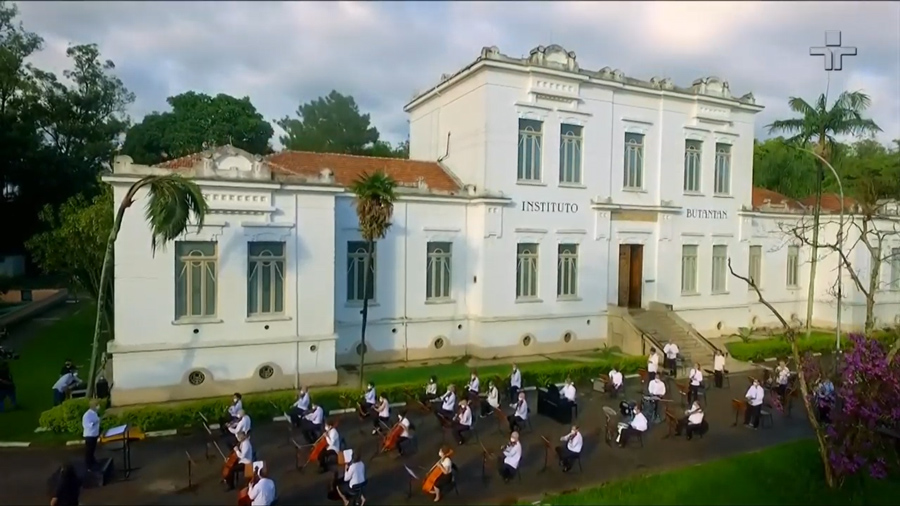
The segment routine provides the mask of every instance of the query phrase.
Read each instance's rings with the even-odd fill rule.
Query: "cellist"
[[[430,484],[430,490],[426,490],[426,492],[435,496],[434,502],[440,502],[442,491],[446,492],[451,483],[453,465],[450,457],[452,450],[446,445],[439,450],[439,460],[431,469],[426,477],[423,489]]]
[[[340,436],[337,430],[334,426],[334,421],[328,420],[325,424],[325,430],[322,437],[325,438],[326,444],[326,448],[317,456],[321,474],[327,472],[327,466],[328,458],[332,456],[336,458],[337,454],[340,450]]]
[[[250,501],[250,506],[270,506],[276,498],[276,492],[274,482],[268,476],[267,468],[264,466],[260,468],[255,468],[254,476],[247,488],[247,497]]]
[[[239,432],[235,435],[239,443],[233,449],[233,453],[236,457],[231,465],[231,469],[227,470],[226,483],[230,491],[235,489],[238,473],[242,472],[246,465],[252,464],[253,454],[253,449],[249,438],[245,432]],[[226,461],[226,467],[228,464],[230,459]]]
[[[398,415],[398,425],[403,428],[396,445],[397,449],[400,455],[404,455],[403,447],[404,443],[408,442],[410,437],[409,431],[411,426],[411,421],[407,418],[407,414],[405,410],[401,410]]]

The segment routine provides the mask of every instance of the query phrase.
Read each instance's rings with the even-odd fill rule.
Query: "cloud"
[[[19,5],[25,27],[43,36],[48,44],[34,63],[59,73],[67,64],[64,54],[67,43],[98,43],[105,58],[113,59],[124,82],[138,96],[131,113],[136,119],[153,110],[166,109],[165,97],[189,90],[249,97],[269,120],[294,115],[298,105],[335,89],[353,95],[389,141],[404,140],[408,129],[402,107],[416,91],[434,86],[442,73],[453,73],[476,58],[483,46],[497,45],[506,55],[525,55],[535,46],[556,43],[576,52],[581,68],[598,69],[608,65],[636,78],[670,77],[682,86],[701,76],[716,75],[729,81],[736,95],[752,91],[766,110],[757,116],[757,133],[762,136],[769,122],[790,115],[785,102],[792,95],[812,100],[825,91],[827,78],[830,97],[844,90],[864,90],[872,96],[871,116],[884,130],[881,141],[900,137],[900,3],[818,2],[586,2],[520,3],[498,2],[398,3],[310,2],[24,2]],[[809,57],[809,46],[824,44],[824,30],[842,30],[844,45],[858,47],[858,56],[845,60],[844,72],[825,73],[821,57]]]

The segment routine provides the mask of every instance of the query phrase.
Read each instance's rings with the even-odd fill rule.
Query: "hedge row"
[[[123,410],[117,413],[104,416],[101,424],[103,429],[124,424],[139,427],[145,431],[179,429],[197,422],[200,412],[212,422],[220,417],[230,404],[231,399],[223,397],[171,404],[150,405]],[[551,362],[526,365],[522,369],[524,385],[543,385],[549,382],[563,382],[568,375],[578,384],[584,384],[600,374],[606,374],[613,367],[627,374],[635,373],[646,364],[646,357],[629,356],[610,359],[602,359],[580,365],[561,365]],[[243,397],[244,410],[254,418],[254,424],[268,421],[284,412],[296,401],[296,391],[289,390],[256,394],[248,394]],[[39,422],[41,427],[54,432],[67,433],[80,433],[82,429],[82,417],[89,402],[85,399],[72,399],[41,414]],[[361,397],[359,390],[347,388],[323,388],[312,390],[313,400],[327,411],[352,407]],[[424,389],[424,384],[394,384],[390,385],[377,385],[379,393],[383,393],[391,402],[402,402],[412,395],[419,395]],[[439,378],[440,388],[447,384],[466,385],[469,376],[454,377]],[[498,375],[482,377],[483,382],[493,379],[498,386],[504,384],[506,380]]]
[[[790,343],[783,337],[729,343],[725,345],[731,357],[737,360],[748,362],[758,362],[770,358],[777,358],[790,357],[792,352]],[[808,338],[804,337],[799,339],[798,346],[801,354],[806,352],[828,354],[833,353],[835,348],[835,336],[813,335]],[[889,346],[897,340],[898,336],[896,332],[881,331],[873,333],[872,337]],[[841,342],[842,349],[852,345],[848,339],[842,338]]]

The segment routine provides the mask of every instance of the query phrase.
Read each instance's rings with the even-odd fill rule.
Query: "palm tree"
[[[108,240],[103,262],[97,303],[98,307],[93,338],[91,361],[88,379],[88,398],[93,397],[95,390],[95,381],[99,347],[102,311],[111,281],[108,276],[113,260],[114,247],[126,210],[132,206],[139,191],[146,188],[149,194],[145,215],[152,231],[151,248],[153,252],[184,233],[193,215],[198,227],[202,228],[208,207],[200,189],[195,183],[176,174],[144,176],[131,186],[119,206]]]
[[[391,220],[396,199],[396,181],[383,172],[378,171],[372,174],[365,173],[352,184],[350,189],[356,195],[356,209],[361,235],[366,244],[366,253],[364,262],[362,319],[361,326],[360,359],[359,375],[361,389],[364,381],[364,368],[366,349],[365,341],[370,293],[370,283],[374,283],[374,268],[373,261],[375,240],[384,238],[391,225]]]
[[[858,136],[876,133],[882,130],[873,120],[864,118],[863,113],[871,103],[870,97],[861,91],[841,92],[829,110],[826,94],[821,94],[813,106],[800,97],[791,97],[788,102],[790,109],[802,117],[774,121],[768,127],[769,133],[784,133],[792,135],[786,142],[803,147],[812,144],[812,150],[823,159],[831,163],[837,144],[836,137],[849,135]],[[817,264],[818,242],[824,169],[821,161],[817,159],[816,198],[813,214],[813,232],[806,320],[806,336],[810,337],[815,294],[815,280]]]

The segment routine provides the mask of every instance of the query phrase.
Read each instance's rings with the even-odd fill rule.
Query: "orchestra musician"
[[[471,403],[479,398],[480,381],[476,371],[474,368],[471,373],[470,380],[467,386],[467,396]]]
[[[512,370],[511,374],[509,378],[509,385],[508,398],[512,403],[518,396],[518,394],[522,387],[522,379],[521,372],[518,368],[516,364],[512,364]]]
[[[236,436],[240,432],[244,432],[245,434],[249,434],[251,429],[251,419],[242,408],[237,414],[237,421],[232,423],[227,426],[228,430],[231,434]]]
[[[84,414],[82,419],[83,429],[83,434],[85,445],[85,465],[87,470],[93,469],[97,464],[95,454],[100,434],[100,418],[97,412],[99,408],[99,401],[96,399],[91,399],[89,403],[89,408]]]
[[[725,368],[725,356],[723,352],[717,349],[714,354],[714,380],[716,388],[722,389],[723,385],[724,376]]]
[[[680,436],[682,432],[685,432],[687,440],[691,440],[695,432],[699,431],[704,419],[704,413],[698,401],[694,401],[690,409],[685,412],[685,416],[679,420],[676,426],[675,435]]]
[[[404,409],[398,412],[398,425],[403,428],[396,445],[399,454],[403,457],[404,453],[403,445],[409,441],[410,435],[409,431],[411,427],[411,423],[407,416],[407,413]]]
[[[620,447],[625,447],[629,438],[635,435],[641,434],[648,429],[648,422],[643,413],[640,405],[635,405],[633,409],[634,416],[630,423],[618,423],[618,434],[616,440]]]
[[[664,366],[669,372],[669,373],[673,378],[677,378],[677,357],[680,351],[677,345],[670,340],[663,348],[663,354],[665,355]]]
[[[302,422],[300,418],[309,413],[311,402],[307,387],[301,387],[298,393],[298,399],[290,408],[287,413],[291,420],[292,424],[296,427],[301,427]]]
[[[442,404],[438,414],[448,420],[452,420],[455,414],[456,402],[455,385],[450,384],[447,388],[446,392],[440,397]]]
[[[522,453],[522,448],[519,439],[519,432],[513,431],[510,436],[510,440],[508,444],[502,447],[502,455],[499,456],[500,462],[498,467],[501,478],[506,482],[510,481],[514,477],[521,459]],[[523,395],[524,391],[519,393]]]
[[[622,389],[624,382],[624,375],[619,371],[614,368],[610,370],[609,377],[610,380],[609,383],[611,390],[612,395],[614,398],[618,396],[619,391]]]
[[[659,356],[655,348],[652,347],[650,350],[650,354],[648,358],[647,370],[649,379],[651,380],[655,378],[658,372],[659,360]]]
[[[481,403],[481,417],[483,418],[492,414],[494,410],[499,409],[500,407],[499,392],[492,379],[491,381],[490,379],[485,403]]]
[[[378,401],[373,410],[376,414],[373,421],[373,427],[372,434],[374,435],[380,432],[383,426],[387,426],[390,422],[390,404],[386,397],[382,394],[378,399]]]
[[[660,399],[665,398],[667,391],[666,384],[658,376],[649,382],[648,387],[648,391],[649,395],[648,399],[653,407],[653,411],[652,415],[654,419],[659,419],[659,405]]]
[[[365,472],[365,465],[360,461],[359,452],[354,452],[351,461],[347,466],[343,479],[338,485],[337,492],[345,506],[349,506],[351,498],[355,498],[356,496],[361,494],[361,487],[365,485],[366,481]],[[365,496],[360,496],[359,506],[364,506],[365,502]]]
[[[453,431],[456,436],[457,443],[461,446],[465,443],[464,434],[471,431],[473,422],[472,413],[469,403],[465,398],[460,403],[458,412],[453,420]]]
[[[775,389],[782,401],[784,402],[787,389],[792,373],[784,361],[780,361],[779,365],[775,368],[776,383],[776,387]]]
[[[233,465],[226,479],[226,483],[230,491],[234,489],[238,478],[238,474],[242,474],[247,464],[252,464],[253,458],[253,448],[249,436],[244,432],[238,432],[236,436],[238,443],[232,450],[236,456],[235,465]]]
[[[426,481],[431,478],[432,473],[440,473],[434,480],[430,490],[426,492],[435,496],[434,502],[440,502],[442,491],[447,491],[451,483],[453,466],[450,456],[453,451],[447,446],[443,446],[439,451],[439,459],[429,472]]]
[[[567,377],[564,385],[561,391],[562,396],[561,400],[568,404],[568,408],[571,412],[573,409],[577,418],[577,403],[576,401],[577,391],[571,378]]]
[[[692,403],[699,398],[699,393],[703,380],[703,372],[699,363],[695,363],[693,367],[689,372],[689,384],[687,398],[687,403]]]
[[[321,436],[325,438],[325,448],[319,455],[319,473],[328,473],[328,459],[332,457],[336,459],[339,451],[341,451],[341,437],[334,425],[333,421],[329,420],[325,422],[325,433]]]
[[[748,405],[745,411],[745,417],[744,422],[746,426],[755,429],[759,428],[760,416],[765,395],[765,392],[758,379],[754,379],[752,384],[745,395]]]
[[[815,395],[817,401],[816,405],[818,418],[821,423],[826,424],[831,423],[830,417],[830,413],[835,402],[835,391],[834,386],[830,379],[826,379],[820,382],[816,390]]]
[[[268,470],[266,466],[254,469],[254,476],[248,486],[247,495],[251,502],[251,506],[271,506],[276,497],[276,493],[274,481],[268,477]]]
[[[374,384],[369,382],[364,393],[364,399],[363,403],[360,407],[362,417],[366,418],[372,415],[374,406],[377,404],[377,396]]]
[[[568,472],[571,468],[573,462],[579,456],[583,446],[583,437],[577,425],[573,425],[570,432],[560,439],[565,445],[558,445],[555,450],[559,458],[559,462],[563,469],[563,472]]]
[[[425,387],[425,391],[423,399],[424,403],[430,402],[438,397],[438,389],[437,380],[436,376],[432,375],[429,380]]]
[[[518,400],[516,404],[512,404],[515,410],[513,414],[507,417],[508,423],[512,432],[518,432],[522,426],[528,420],[528,404],[527,404],[525,392],[521,391],[518,394]]]
[[[324,416],[324,411],[322,407],[312,402],[311,407],[300,421],[300,426],[304,438],[308,444],[313,444],[323,430]]]
[[[219,425],[223,430],[230,424],[236,422],[239,418],[238,413],[243,410],[242,403],[242,395],[239,393],[234,393],[231,405],[227,409],[223,417],[219,421]]]

